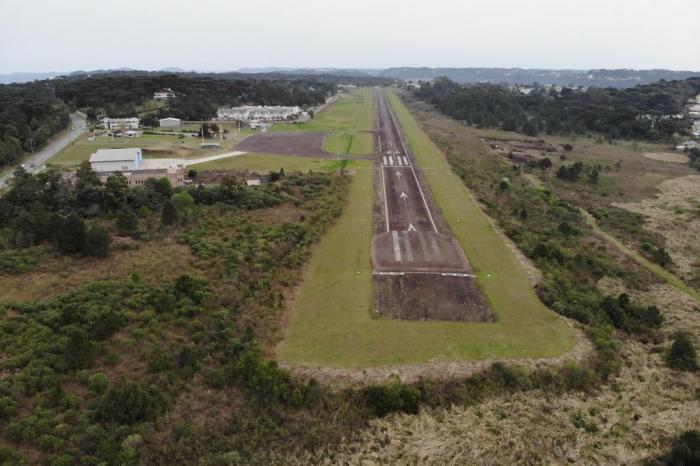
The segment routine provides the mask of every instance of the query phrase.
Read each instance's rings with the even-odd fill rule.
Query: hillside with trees
[[[447,115],[479,127],[498,128],[533,135],[540,133],[555,134],[598,134],[610,139],[636,139],[654,141],[668,141],[675,135],[683,137],[690,133],[690,121],[687,117],[677,118],[676,115],[683,114],[687,101],[700,93],[700,78],[693,78],[682,81],[663,81],[622,90],[611,88],[590,88],[584,91],[565,88],[559,92],[542,88],[534,90],[527,95],[500,85],[487,84],[462,85],[444,78],[425,84],[414,93],[416,97],[432,104]]]
[[[15,163],[22,154],[38,149],[46,143],[51,136],[66,128],[70,120],[68,108],[61,100],[56,97],[52,88],[40,83],[14,85],[0,85],[0,168]]]

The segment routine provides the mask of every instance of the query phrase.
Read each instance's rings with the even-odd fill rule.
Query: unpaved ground
[[[667,162],[676,163],[688,163],[689,159],[686,155],[681,153],[667,152],[645,152],[643,155],[649,159]]]
[[[411,320],[438,320],[484,322],[494,322],[496,318],[495,314],[491,312],[485,299],[474,278],[459,276],[445,276],[433,274],[408,274],[404,275],[374,275],[374,288],[375,310],[378,314],[395,318]]]
[[[644,215],[647,219],[647,228],[662,235],[666,241],[666,248],[682,276],[686,279],[691,279],[697,272],[700,267],[700,213],[700,175],[690,175],[665,181],[658,186],[658,195],[654,198],[632,203],[614,203],[615,206]]]
[[[639,464],[666,451],[670,442],[680,431],[700,428],[700,402],[696,396],[700,387],[700,373],[681,373],[669,370],[662,359],[669,342],[659,346],[628,340],[622,346],[623,368],[619,376],[594,395],[576,394],[557,396],[539,391],[526,392],[494,398],[477,406],[422,411],[417,416],[393,415],[372,422],[369,427],[331,451],[290,453],[290,462],[298,464],[419,464],[450,465],[473,464]],[[637,297],[660,306],[666,318],[662,330],[667,336],[681,329],[700,335],[700,310],[685,295],[669,285],[658,285]],[[611,293],[625,291],[618,281],[604,278],[598,286]]]
[[[273,154],[290,155],[302,157],[333,157],[333,155],[323,151],[322,146],[325,139],[325,133],[319,132],[261,132],[245,139],[234,147],[238,151]]]

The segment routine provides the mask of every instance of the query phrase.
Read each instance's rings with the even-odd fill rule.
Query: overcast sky
[[[581,2],[548,0],[203,0],[182,2],[175,0],[0,0],[0,74],[21,71],[62,71],[116,68],[158,69],[168,67],[213,71],[234,70],[243,67],[374,67],[411,66],[568,68],[663,68],[700,71],[700,0],[588,0]]]

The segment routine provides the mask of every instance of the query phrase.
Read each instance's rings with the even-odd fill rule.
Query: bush
[[[72,214],[62,221],[56,238],[56,242],[58,247],[61,252],[69,254],[83,252],[85,248],[86,238],[86,230],[84,222],[77,216]]]
[[[110,389],[100,402],[97,409],[98,417],[105,420],[117,422],[123,424],[133,424],[137,422],[152,420],[165,408],[165,399],[158,388],[144,384],[144,382],[130,381],[122,382],[117,386]]]
[[[161,223],[166,226],[173,225],[178,222],[178,214],[177,210],[172,202],[169,200],[164,203],[161,216]]]
[[[681,333],[676,336],[667,356],[667,364],[672,368],[676,370],[689,371],[694,371],[698,369],[696,349],[690,335],[686,333]]]
[[[90,256],[102,258],[106,257],[108,254],[110,241],[109,232],[101,226],[95,225],[89,229],[86,235],[85,248],[84,253]]]
[[[420,393],[416,388],[403,385],[400,381],[388,386],[374,385],[365,388],[360,392],[367,405],[375,415],[382,417],[393,412],[402,412],[410,414],[417,414],[420,402]]]
[[[117,229],[121,234],[128,235],[133,234],[138,228],[138,220],[136,215],[132,209],[127,206],[123,206],[119,211],[117,215],[116,224]]]
[[[682,433],[675,442],[669,454],[667,463],[671,466],[687,466],[700,464],[700,431],[696,430],[690,430]]]

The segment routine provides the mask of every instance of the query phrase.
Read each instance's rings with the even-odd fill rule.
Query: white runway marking
[[[382,185],[383,191],[384,206],[385,216],[386,226],[386,230],[388,233],[390,229],[389,220],[388,204],[386,190],[386,186],[384,178],[384,168],[381,168]]]
[[[394,165],[393,155],[392,157],[390,154],[389,159],[389,161],[390,165]]]
[[[386,156],[383,156],[383,163],[384,165],[388,165],[388,161]]]
[[[414,177],[417,186],[423,202],[425,208],[434,231],[438,234],[438,230],[434,221],[432,214],[428,205],[414,169],[411,164],[411,167]],[[393,124],[397,131],[401,145],[403,149],[403,153],[408,154],[400,129],[395,119],[393,112],[391,108],[391,104],[387,101],[387,108]]]
[[[402,260],[401,255],[400,245],[398,237],[398,232],[396,231],[392,231],[392,237],[394,249],[395,261],[399,262]]]
[[[401,157],[403,158],[404,165],[408,166],[409,164],[408,160],[406,156]]]
[[[407,261],[412,262],[413,262],[413,253],[409,238],[407,234],[402,234],[406,253]]]

